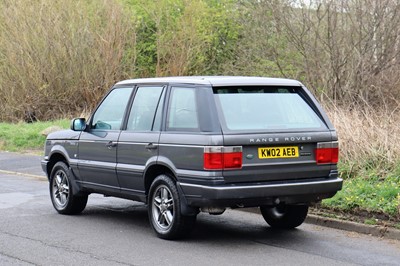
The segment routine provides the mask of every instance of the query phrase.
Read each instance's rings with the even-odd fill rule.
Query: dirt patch
[[[394,217],[383,213],[376,212],[372,212],[365,210],[355,208],[354,210],[350,211],[343,211],[338,209],[330,208],[323,208],[319,205],[315,205],[310,208],[309,212],[316,215],[326,217],[355,222],[364,224],[377,225],[399,229],[400,229],[400,215]]]

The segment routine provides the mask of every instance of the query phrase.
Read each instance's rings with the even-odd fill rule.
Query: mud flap
[[[71,174],[71,178],[72,177],[70,181],[71,181],[72,191],[74,196],[82,196],[80,195],[85,194],[81,191],[81,187],[76,181],[76,177],[74,173],[74,172],[70,166],[68,166],[68,168]]]
[[[179,182],[177,182],[176,185],[179,195],[180,199],[180,204],[181,214],[185,216],[193,216],[197,215],[200,211],[199,208],[188,206],[186,198],[179,184]]]

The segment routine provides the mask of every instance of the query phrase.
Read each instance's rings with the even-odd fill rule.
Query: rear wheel
[[[181,214],[179,194],[175,184],[170,177],[163,175],[159,175],[153,182],[150,188],[149,195],[148,212],[150,223],[158,237],[165,239],[177,239],[189,235],[195,223],[196,215],[190,216],[186,216]]]
[[[260,209],[262,215],[264,219],[271,227],[276,228],[289,229],[297,227],[301,225],[304,221],[307,215],[308,211],[308,205],[286,205],[282,204],[275,206],[261,206]]]
[[[83,211],[86,206],[88,198],[88,195],[84,195],[80,196],[74,195],[73,187],[71,183],[71,174],[70,170],[67,165],[63,162],[57,162],[54,166],[51,172],[50,179],[50,183],[49,187],[51,200],[54,207],[58,213],[63,214],[77,214]]]

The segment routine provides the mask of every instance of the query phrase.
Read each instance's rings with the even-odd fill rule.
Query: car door
[[[133,88],[115,88],[106,96],[93,115],[89,122],[88,129],[81,134],[79,141],[79,151],[78,168],[83,181],[86,187],[93,188],[97,191],[119,191],[119,185],[116,174],[117,142],[120,134],[124,119],[126,110]]]
[[[121,132],[118,145],[117,164],[117,173],[122,192],[128,194],[132,197],[143,197],[145,191],[143,178],[146,167],[156,162],[158,153],[158,143],[159,139],[165,91],[164,86],[139,86],[137,88],[130,112],[127,121],[126,129]]]

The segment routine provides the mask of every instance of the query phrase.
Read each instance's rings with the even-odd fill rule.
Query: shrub
[[[21,1],[5,0],[0,2],[0,101],[4,104],[0,105],[0,121],[12,121],[31,118],[44,120],[61,117],[87,109],[91,109],[108,88],[117,80],[124,76],[130,66],[120,64],[126,55],[123,50],[135,41],[135,28],[124,13],[123,7],[116,1],[100,1],[96,0],[74,1],[49,0],[31,1]]]

